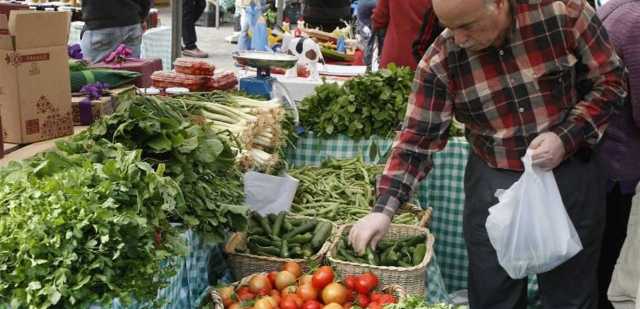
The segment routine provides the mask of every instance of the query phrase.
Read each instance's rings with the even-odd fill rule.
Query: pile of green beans
[[[300,183],[290,212],[305,216],[323,218],[339,224],[353,223],[369,213],[375,201],[375,191],[376,177],[382,174],[384,166],[380,165],[367,165],[361,156],[347,160],[338,160],[332,159],[324,161],[320,167],[309,166],[290,170],[289,174],[300,181]],[[407,212],[395,216],[392,223],[414,225],[418,224],[419,219],[415,214]]]

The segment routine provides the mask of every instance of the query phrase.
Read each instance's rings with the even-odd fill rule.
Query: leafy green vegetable
[[[185,203],[178,205],[170,220],[195,230],[207,241],[218,243],[223,242],[227,230],[241,231],[246,229],[248,208],[244,204],[244,193],[241,173],[235,164],[236,154],[225,140],[215,133],[209,126],[197,124],[189,118],[193,111],[189,111],[186,106],[175,100],[160,100],[147,97],[136,97],[119,105],[117,113],[94,124],[89,130],[75,138],[69,143],[59,143],[59,148],[71,153],[85,153],[102,140],[107,140],[125,145],[129,149],[142,149],[142,159],[155,167],[163,163],[166,169],[165,174],[178,182],[185,199]]]
[[[406,68],[397,68],[392,64],[387,69],[365,75],[346,82],[342,87],[334,83],[326,83],[317,87],[314,95],[304,99],[300,107],[301,122],[309,129],[319,136],[324,137],[345,134],[354,139],[368,138],[374,135],[386,137],[392,135],[399,127],[405,115],[413,77],[412,72]]]
[[[385,305],[383,309],[454,309],[454,305],[444,304],[426,304],[424,297],[414,296],[408,296],[400,301],[399,303],[395,304]]]
[[[14,308],[85,308],[94,303],[109,304],[115,296],[128,304],[132,297],[151,300],[155,298],[158,289],[166,286],[169,278],[174,275],[175,260],[170,257],[183,255],[185,251],[183,241],[170,224],[165,214],[175,211],[176,205],[184,203],[180,189],[175,181],[161,174],[165,166],[159,165],[155,168],[141,161],[141,151],[127,151],[120,145],[104,144],[95,147],[89,155],[72,155],[61,152],[49,152],[28,161],[15,162],[0,171],[0,304],[10,304]]]

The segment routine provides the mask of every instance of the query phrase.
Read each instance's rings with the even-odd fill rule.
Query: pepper
[[[415,248],[415,252],[413,254],[413,258],[412,260],[414,265],[419,265],[423,261],[426,254],[426,249],[427,249],[425,244],[420,244]]]
[[[379,265],[379,258],[369,246],[367,246],[366,251],[365,251],[368,263],[368,264],[376,266]]]

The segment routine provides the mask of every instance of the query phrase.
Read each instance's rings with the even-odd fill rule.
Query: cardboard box
[[[73,124],[77,126],[84,125],[90,125],[95,121],[104,116],[112,114],[115,109],[115,98],[112,96],[105,96],[97,100],[87,102],[84,96],[72,97],[72,102]]]
[[[11,2],[0,2],[0,15],[3,15],[8,19],[9,16],[11,11],[18,10],[29,10],[29,6],[23,3]]]
[[[3,117],[4,141],[19,144],[30,143],[70,135],[73,131],[67,48],[66,44],[68,39],[70,19],[70,13],[63,12],[12,11],[8,22],[0,19],[0,29],[7,29],[8,34],[0,35],[0,93],[0,113]]]

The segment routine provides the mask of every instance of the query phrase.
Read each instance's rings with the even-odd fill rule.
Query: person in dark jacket
[[[140,57],[140,49],[143,31],[142,24],[148,15],[151,4],[149,0],[113,0],[109,1],[99,0],[84,0],[82,3],[82,16],[85,23],[85,27],[81,42],[82,49],[85,59],[93,63],[100,62],[121,44],[124,44],[132,50],[134,57]]]
[[[351,0],[304,0],[304,10],[303,12],[304,20],[308,28],[313,28],[317,27],[326,32],[331,32],[337,28],[345,25],[341,22],[350,20],[351,14]]]
[[[207,58],[208,54],[200,50],[196,45],[197,37],[195,26],[196,21],[201,17],[206,7],[206,0],[183,0],[183,11],[182,30],[183,44],[184,42],[183,54],[186,56],[200,58]]]
[[[640,0],[610,0],[598,10],[598,15],[608,33],[612,43],[616,47],[628,70],[628,80],[630,93],[623,105],[616,109],[609,120],[607,134],[603,137],[602,152],[608,172],[606,222],[599,263],[600,309],[613,309],[614,307],[607,298],[607,291],[611,281],[612,275],[627,235],[627,228],[630,216],[635,188],[640,181],[640,123],[640,37],[632,34],[640,30]]]

